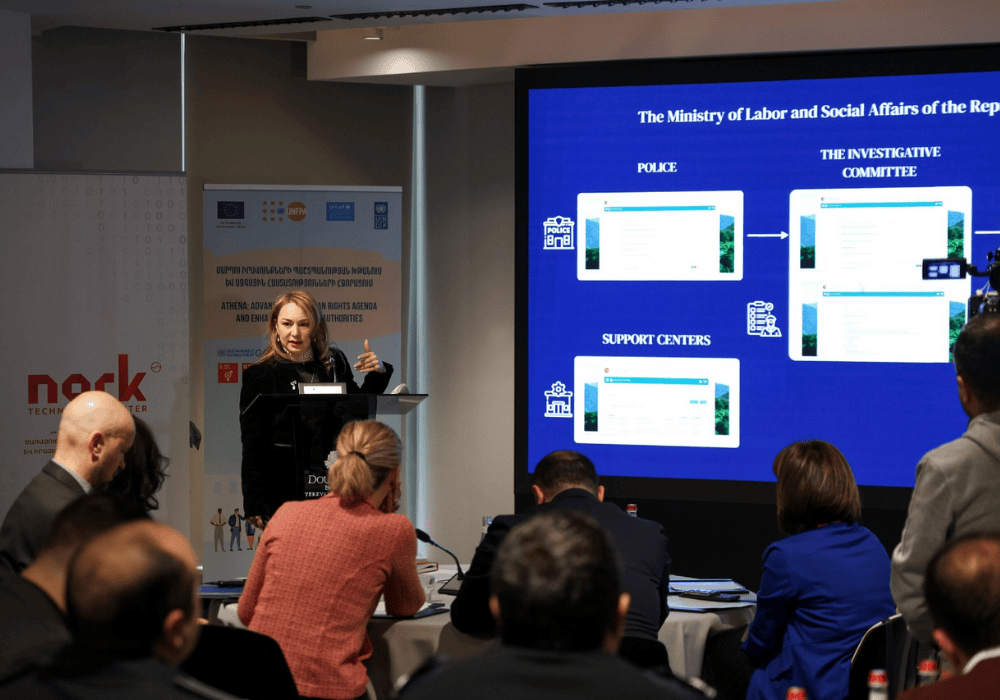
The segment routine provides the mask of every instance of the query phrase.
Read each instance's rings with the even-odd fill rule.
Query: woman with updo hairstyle
[[[416,571],[416,538],[414,528],[405,515],[399,514],[401,442],[392,428],[375,421],[346,423],[338,437],[336,451],[328,472],[329,494],[317,499],[283,504],[264,530],[238,608],[240,620],[252,630],[269,635],[280,644],[302,697],[347,700],[364,697],[367,678],[364,662],[372,654],[372,645],[365,628],[383,594],[387,613],[411,617],[424,603],[424,593]]]
[[[381,362],[365,340],[365,352],[358,357],[353,369],[366,374],[361,386],[355,381],[351,364],[342,350],[329,342],[327,325],[317,302],[308,292],[297,290],[279,296],[272,306],[267,327],[267,347],[257,362],[244,370],[239,404],[242,447],[241,468],[244,514],[258,528],[262,528],[283,502],[301,497],[296,486],[294,439],[291,421],[285,416],[256,405],[247,410],[258,396],[272,394],[296,394],[300,383],[344,383],[346,393],[382,394],[387,387],[393,372],[392,364]],[[329,442],[322,444],[324,435],[336,433],[327,428],[312,435],[309,448],[310,462],[321,469],[323,461],[332,446]]]
[[[777,517],[779,529],[788,536],[766,548],[755,616],[741,651],[734,646],[727,662],[719,663],[719,642],[706,655],[706,665],[732,683],[729,688],[706,669],[706,682],[722,685],[721,699],[784,700],[789,686],[805,687],[808,699],[847,698],[851,657],[867,628],[893,614],[895,609],[889,588],[890,564],[888,553],[872,532],[858,524],[861,512],[858,489],[851,468],[842,453],[830,443],[814,440],[794,443],[779,452],[772,466],[777,479]]]

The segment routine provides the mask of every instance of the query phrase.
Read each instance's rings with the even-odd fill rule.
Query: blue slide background
[[[817,438],[831,441],[845,453],[861,485],[913,486],[915,465],[923,453],[962,434],[967,420],[957,398],[951,364],[795,362],[787,354],[788,315],[803,312],[788,309],[788,238],[747,238],[745,234],[789,231],[789,194],[793,189],[967,186],[973,190],[972,228],[996,230],[1000,208],[1000,114],[932,114],[765,121],[640,124],[639,111],[785,109],[828,105],[836,107],[906,102],[920,107],[938,101],[1000,100],[1000,73],[961,74],[714,84],[586,88],[534,89],[528,93],[528,469],[551,450],[574,448],[572,420],[545,417],[545,393],[556,380],[572,386],[574,356],[739,357],[741,364],[741,443],[734,449],[586,445],[584,449],[603,475],[668,478],[773,481],[771,465],[776,452],[794,440]],[[578,192],[707,191],[744,191],[744,278],[738,282],[578,282],[576,251],[543,250],[543,221],[551,216],[575,217]],[[940,158],[823,161],[819,149],[940,145]],[[603,346],[602,333],[655,333],[711,335],[711,346]],[[746,304],[758,300],[772,302],[784,338],[762,338],[746,335]],[[917,177],[846,179],[841,174],[843,167],[917,165]],[[983,268],[986,252],[1000,246],[1000,235],[973,235],[970,262]],[[677,161],[677,173],[639,174],[637,162]],[[586,224],[577,221],[575,245],[584,245]],[[583,409],[582,397],[574,397],[574,411]]]

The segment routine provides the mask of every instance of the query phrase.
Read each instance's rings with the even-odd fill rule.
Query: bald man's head
[[[150,521],[139,521],[120,526],[91,541],[81,549],[71,564],[67,588],[67,606],[70,628],[77,643],[121,657],[155,656],[176,666],[189,654],[197,640],[195,555],[188,541],[170,526]]]
[[[964,536],[950,542],[936,554],[928,566],[925,588],[926,599],[937,629],[944,631],[965,656],[969,657],[985,649],[1000,646],[1000,533],[984,533]]]
[[[131,445],[135,434],[134,422],[127,408],[111,395],[102,391],[92,391],[80,394],[65,407],[62,414],[54,459],[75,472],[95,487],[107,484],[124,465],[124,455]]]

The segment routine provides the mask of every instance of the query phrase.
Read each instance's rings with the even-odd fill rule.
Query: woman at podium
[[[331,493],[318,499],[286,503],[277,512],[261,538],[238,609],[240,620],[251,629],[274,638],[281,646],[295,680],[300,697],[350,700],[364,696],[367,678],[364,662],[373,652],[366,628],[380,596],[384,595],[386,612],[401,616],[412,616],[423,606],[425,595],[415,568],[416,538],[413,526],[405,516],[397,513],[400,495],[400,439],[392,429],[377,421],[359,421],[346,424],[337,439],[335,458],[327,473]]]
[[[393,371],[392,365],[380,361],[365,340],[364,350],[352,367],[365,375],[361,385],[356,382],[352,368],[344,352],[328,341],[328,329],[315,299],[306,291],[294,291],[278,297],[270,312],[267,334],[268,346],[258,362],[244,370],[240,399],[240,418],[242,449],[242,486],[246,518],[261,528],[283,502],[297,498],[294,475],[290,473],[294,464],[292,428],[287,417],[270,412],[262,405],[247,409],[259,395],[297,394],[301,383],[342,383],[346,393],[382,394],[387,387]],[[329,449],[328,445],[319,457],[320,464]]]

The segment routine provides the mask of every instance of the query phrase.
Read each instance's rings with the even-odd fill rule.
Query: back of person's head
[[[984,406],[990,411],[1000,409],[1000,329],[1000,314],[981,313],[970,319],[963,328],[956,341],[953,350],[954,362],[957,374],[962,378]]]
[[[146,423],[139,418],[134,418],[136,431],[134,442],[125,455],[125,467],[116,474],[108,487],[109,493],[120,494],[133,500],[147,511],[158,510],[159,503],[155,496],[165,480],[169,459],[161,454],[152,431]]]
[[[616,625],[621,591],[619,566],[613,543],[608,535],[593,518],[573,509],[555,509],[536,516],[512,529],[501,543],[492,572],[492,590],[499,608],[499,621],[504,643],[541,649],[579,651],[599,649]]]
[[[574,487],[581,488],[596,494],[600,482],[595,467],[589,458],[577,452],[568,450],[554,451],[547,455],[536,465],[533,477],[533,485],[538,486],[549,498],[566,489]]]
[[[791,444],[779,452],[773,463],[773,471],[777,478],[777,512],[779,529],[786,534],[795,534],[820,525],[836,521],[854,523],[860,519],[861,511],[860,497],[853,473],[845,457],[834,445],[823,441],[813,440]]]
[[[328,484],[332,492],[336,493],[344,503],[349,505],[359,502],[377,490],[400,464],[402,446],[398,435],[389,427],[377,421],[359,421],[345,424],[338,437],[336,449],[336,458],[328,470]]]
[[[56,550],[75,552],[79,547],[96,537],[119,525],[129,521],[149,518],[147,512],[132,500],[113,494],[91,493],[78,498],[65,507],[54,517],[37,556],[41,557]]]
[[[96,538],[82,547],[71,563],[67,585],[67,610],[69,626],[77,645],[120,658],[155,656],[170,663],[179,663],[192,650],[197,637],[197,619],[195,615],[195,555],[188,542],[174,528],[152,521],[142,521],[122,525]]]
[[[924,583],[926,600],[936,627],[945,631],[951,639],[968,657],[982,650],[1000,646],[1000,533],[981,533],[967,535],[948,542],[930,561]]]

